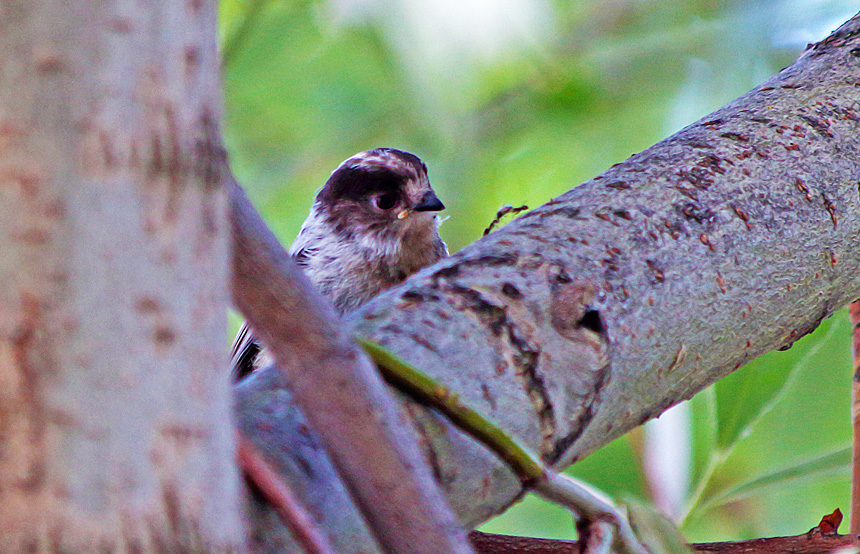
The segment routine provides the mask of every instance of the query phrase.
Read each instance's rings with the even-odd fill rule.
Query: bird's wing
[[[253,371],[255,359],[260,352],[261,348],[248,324],[244,323],[238,333],[234,340],[231,353],[232,381],[237,382]]]
[[[231,354],[232,380],[238,382],[258,367],[258,358],[262,351],[262,346],[255,337],[253,332],[247,323],[243,323],[233,343]],[[306,267],[311,256],[318,250],[309,245],[306,234],[301,233],[290,249],[289,254],[300,267]]]

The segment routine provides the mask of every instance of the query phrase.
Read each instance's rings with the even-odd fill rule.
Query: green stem
[[[458,395],[378,344],[365,338],[356,336],[355,340],[361,345],[378,367],[384,379],[393,386],[437,410],[451,420],[454,425],[468,433],[487,447],[503,460],[521,480],[527,488],[546,477],[546,472],[542,463],[529,453],[512,438],[479,413],[461,402]]]

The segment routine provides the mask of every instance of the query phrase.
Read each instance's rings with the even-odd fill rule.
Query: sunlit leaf
[[[820,477],[838,470],[839,458],[835,451],[840,451],[850,435],[850,428],[847,409],[851,365],[847,347],[850,332],[845,311],[824,322],[812,336],[803,339],[788,352],[772,353],[758,361],[761,365],[744,368],[743,373],[755,368],[766,371],[790,365],[791,373],[778,391],[765,390],[767,402],[758,401],[754,387],[747,390],[759,412],[749,411],[731,441],[726,441],[724,448],[717,447],[703,461],[704,469],[699,471],[696,485],[684,518],[684,529],[689,530],[689,523],[707,512],[709,518],[713,516],[712,508],[739,500],[761,499],[776,492],[789,497],[796,481],[807,471]],[[767,529],[767,520],[762,518],[748,524],[754,536],[761,533],[752,529]],[[825,503],[825,509],[829,509],[833,501]],[[787,533],[797,533],[798,529],[790,529]],[[698,541],[712,538],[696,537]]]
[[[851,447],[846,447],[837,451],[825,454],[763,475],[722,491],[710,498],[702,504],[701,509],[704,510],[739,500],[757,494],[763,493],[767,488],[787,483],[799,479],[810,479],[825,474],[837,471],[851,469]]]
[[[781,363],[774,363],[767,355],[748,364],[744,369],[729,376],[718,382],[715,386],[717,414],[717,449],[727,451],[750,430],[753,424],[778,401],[789,379],[815,356],[821,348],[833,335],[832,320],[827,320],[821,326],[824,336],[819,332],[815,338],[801,341],[792,347],[793,352],[788,356],[779,356]]]
[[[692,446],[693,462],[692,475],[694,483],[702,480],[716,449],[717,439],[716,395],[714,387],[710,387],[690,400],[690,412],[693,420],[692,433]]]

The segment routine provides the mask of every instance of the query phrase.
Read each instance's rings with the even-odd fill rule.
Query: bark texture
[[[860,141],[860,20],[855,17],[766,83],[692,125],[416,275],[346,318],[356,332],[380,343],[442,381],[557,468],[565,467],[765,352],[789,346],[838,309],[860,295]],[[476,524],[507,506],[521,494],[519,482],[494,456],[430,412],[406,401],[436,476],[464,524]],[[274,406],[284,398],[274,378],[264,373],[240,387],[238,406],[242,419],[267,411],[266,424],[283,432],[302,425],[299,413]],[[302,455],[306,466],[326,465],[323,456],[309,450]],[[285,453],[283,467],[296,463],[294,455]],[[315,506],[335,501],[330,495]],[[298,471],[290,479],[304,479]]]
[[[239,489],[225,365],[228,241],[226,199],[210,156],[220,114],[214,1],[136,3],[95,1],[16,0],[0,3],[0,387],[0,552],[231,552],[244,550],[244,537],[239,514]]]

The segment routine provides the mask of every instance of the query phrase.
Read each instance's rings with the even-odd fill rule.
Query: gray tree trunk
[[[16,0],[0,3],[0,535],[0,552],[233,552],[245,549],[225,366],[228,242],[225,195],[209,158],[220,114],[214,2],[137,2]]]
[[[855,17],[772,79],[719,110],[415,276],[346,318],[357,333],[375,340],[443,382],[554,466],[561,469],[712,383],[764,352],[790,345],[860,293],[860,44],[860,19]],[[522,492],[519,482],[493,455],[428,410],[406,401],[434,472],[463,523],[473,525],[504,509]],[[322,514],[347,513],[349,500],[332,486],[320,493],[331,472],[313,439],[303,433],[301,414],[282,408],[289,399],[276,374],[264,371],[238,388],[238,407],[243,428],[270,452],[281,452],[280,467]],[[254,520],[260,536],[277,536],[261,506]],[[360,524],[340,517],[343,533],[355,533]],[[272,436],[291,436],[296,442],[276,442]]]

